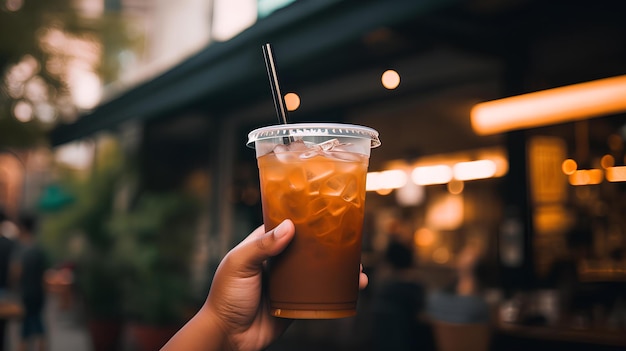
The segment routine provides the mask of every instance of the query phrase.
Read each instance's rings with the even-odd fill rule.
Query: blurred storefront
[[[206,200],[206,272],[211,272],[224,253],[261,222],[258,182],[254,152],[245,147],[247,133],[256,127],[276,123],[260,45],[271,41],[275,51],[283,91],[297,93],[301,104],[289,114],[292,122],[335,121],[366,125],[379,130],[383,146],[373,151],[370,164],[371,178],[383,179],[381,186],[372,186],[368,199],[363,261],[372,278],[373,289],[384,270],[382,255],[391,233],[410,243],[416,254],[415,278],[431,290],[451,283],[458,253],[467,243],[478,243],[485,251],[489,268],[486,283],[499,328],[493,342],[494,348],[513,349],[557,347],[623,349],[626,345],[626,282],[625,161],[626,119],[625,108],[585,115],[577,118],[484,132],[471,123],[472,108],[478,103],[626,74],[626,25],[618,2],[551,1],[326,1],[296,1],[261,20],[228,41],[212,44],[166,72],[105,102],[73,123],[57,127],[50,136],[55,147],[106,133],[116,134],[138,159],[140,187],[156,191],[190,188]],[[367,344],[369,321],[364,319],[305,324],[294,328],[294,334],[335,340],[346,347]],[[396,71],[401,79],[396,88],[384,88],[380,79],[386,70]],[[367,316],[371,297],[365,290],[362,302],[363,316]]]

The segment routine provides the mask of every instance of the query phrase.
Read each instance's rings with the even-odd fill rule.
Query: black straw
[[[272,93],[276,111],[279,121],[279,123],[288,124],[287,111],[286,105],[280,90],[273,53],[270,45],[271,44],[267,43],[262,46],[268,76],[270,83]]]

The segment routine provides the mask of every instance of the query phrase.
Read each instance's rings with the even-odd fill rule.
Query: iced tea
[[[342,152],[327,152],[307,157],[307,150],[266,154],[258,158],[265,227],[274,228],[285,219],[292,219],[296,228],[296,235],[288,248],[280,255],[269,262],[270,274],[269,293],[273,315],[290,318],[338,318],[356,314],[362,230],[364,210],[366,176],[369,158],[365,155]]]
[[[266,228],[273,228],[285,219],[291,219],[295,225],[296,233],[291,243],[281,254],[269,260],[269,299],[273,315],[288,318],[340,318],[356,314],[361,243],[364,209],[366,176],[371,149],[381,145],[377,131],[367,127],[347,124],[329,123],[301,123],[269,126],[257,129],[249,133],[247,145],[255,148],[259,169],[264,220]]]

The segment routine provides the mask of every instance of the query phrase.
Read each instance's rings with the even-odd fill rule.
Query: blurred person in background
[[[476,245],[468,244],[459,253],[456,264],[456,277],[455,281],[451,286],[439,291],[436,291],[430,294],[427,299],[427,312],[432,320],[456,324],[489,323],[490,319],[490,308],[486,301],[482,295],[482,291],[486,266],[483,260],[483,253],[480,247]]]
[[[5,228],[4,224],[7,220],[4,210],[0,208],[0,299],[4,299],[8,292],[9,282],[9,275],[10,259],[14,244],[13,240],[7,237],[4,228]],[[5,350],[5,337],[8,320],[5,316],[0,316],[0,351]]]
[[[566,244],[567,250],[565,255],[562,255],[555,260],[547,276],[547,285],[556,288],[559,294],[559,307],[565,315],[566,319],[578,319],[577,316],[588,322],[592,308],[593,308],[595,291],[589,288],[593,285],[584,284],[580,279],[577,266],[591,256],[590,251],[593,246],[593,240],[592,225],[589,216],[583,213],[576,213],[576,222],[566,234]]]
[[[35,350],[42,351],[46,349],[45,332],[42,314],[45,302],[44,275],[47,268],[47,260],[45,252],[38,243],[36,237],[36,218],[29,214],[22,214],[19,219],[19,242],[12,259],[11,268],[12,278],[16,283],[24,309],[24,315],[22,320],[21,339],[19,347],[19,351],[27,351],[33,345]]]
[[[414,279],[411,268],[413,268],[414,256],[412,248],[392,236],[385,251],[385,262],[389,265],[390,271],[382,280],[374,293],[373,306],[373,326],[374,350],[417,350],[419,345],[421,345],[420,336],[417,320],[424,307],[424,287]]]

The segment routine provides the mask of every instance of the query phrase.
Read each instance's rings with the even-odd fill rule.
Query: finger
[[[285,220],[275,228],[266,233],[261,232],[263,227],[257,228],[250,236],[243,241],[234,249],[229,254],[229,258],[245,271],[252,274],[256,273],[262,265],[264,261],[271,257],[276,255],[284,250],[295,234],[295,228],[292,220]]]
[[[359,284],[359,289],[363,290],[364,289],[367,287],[368,283],[369,280],[367,275],[363,272],[363,266],[361,263],[360,267]]]
[[[264,224],[263,224],[258,227],[242,241],[242,243],[245,242],[249,241],[254,240],[254,239],[266,234]]]

